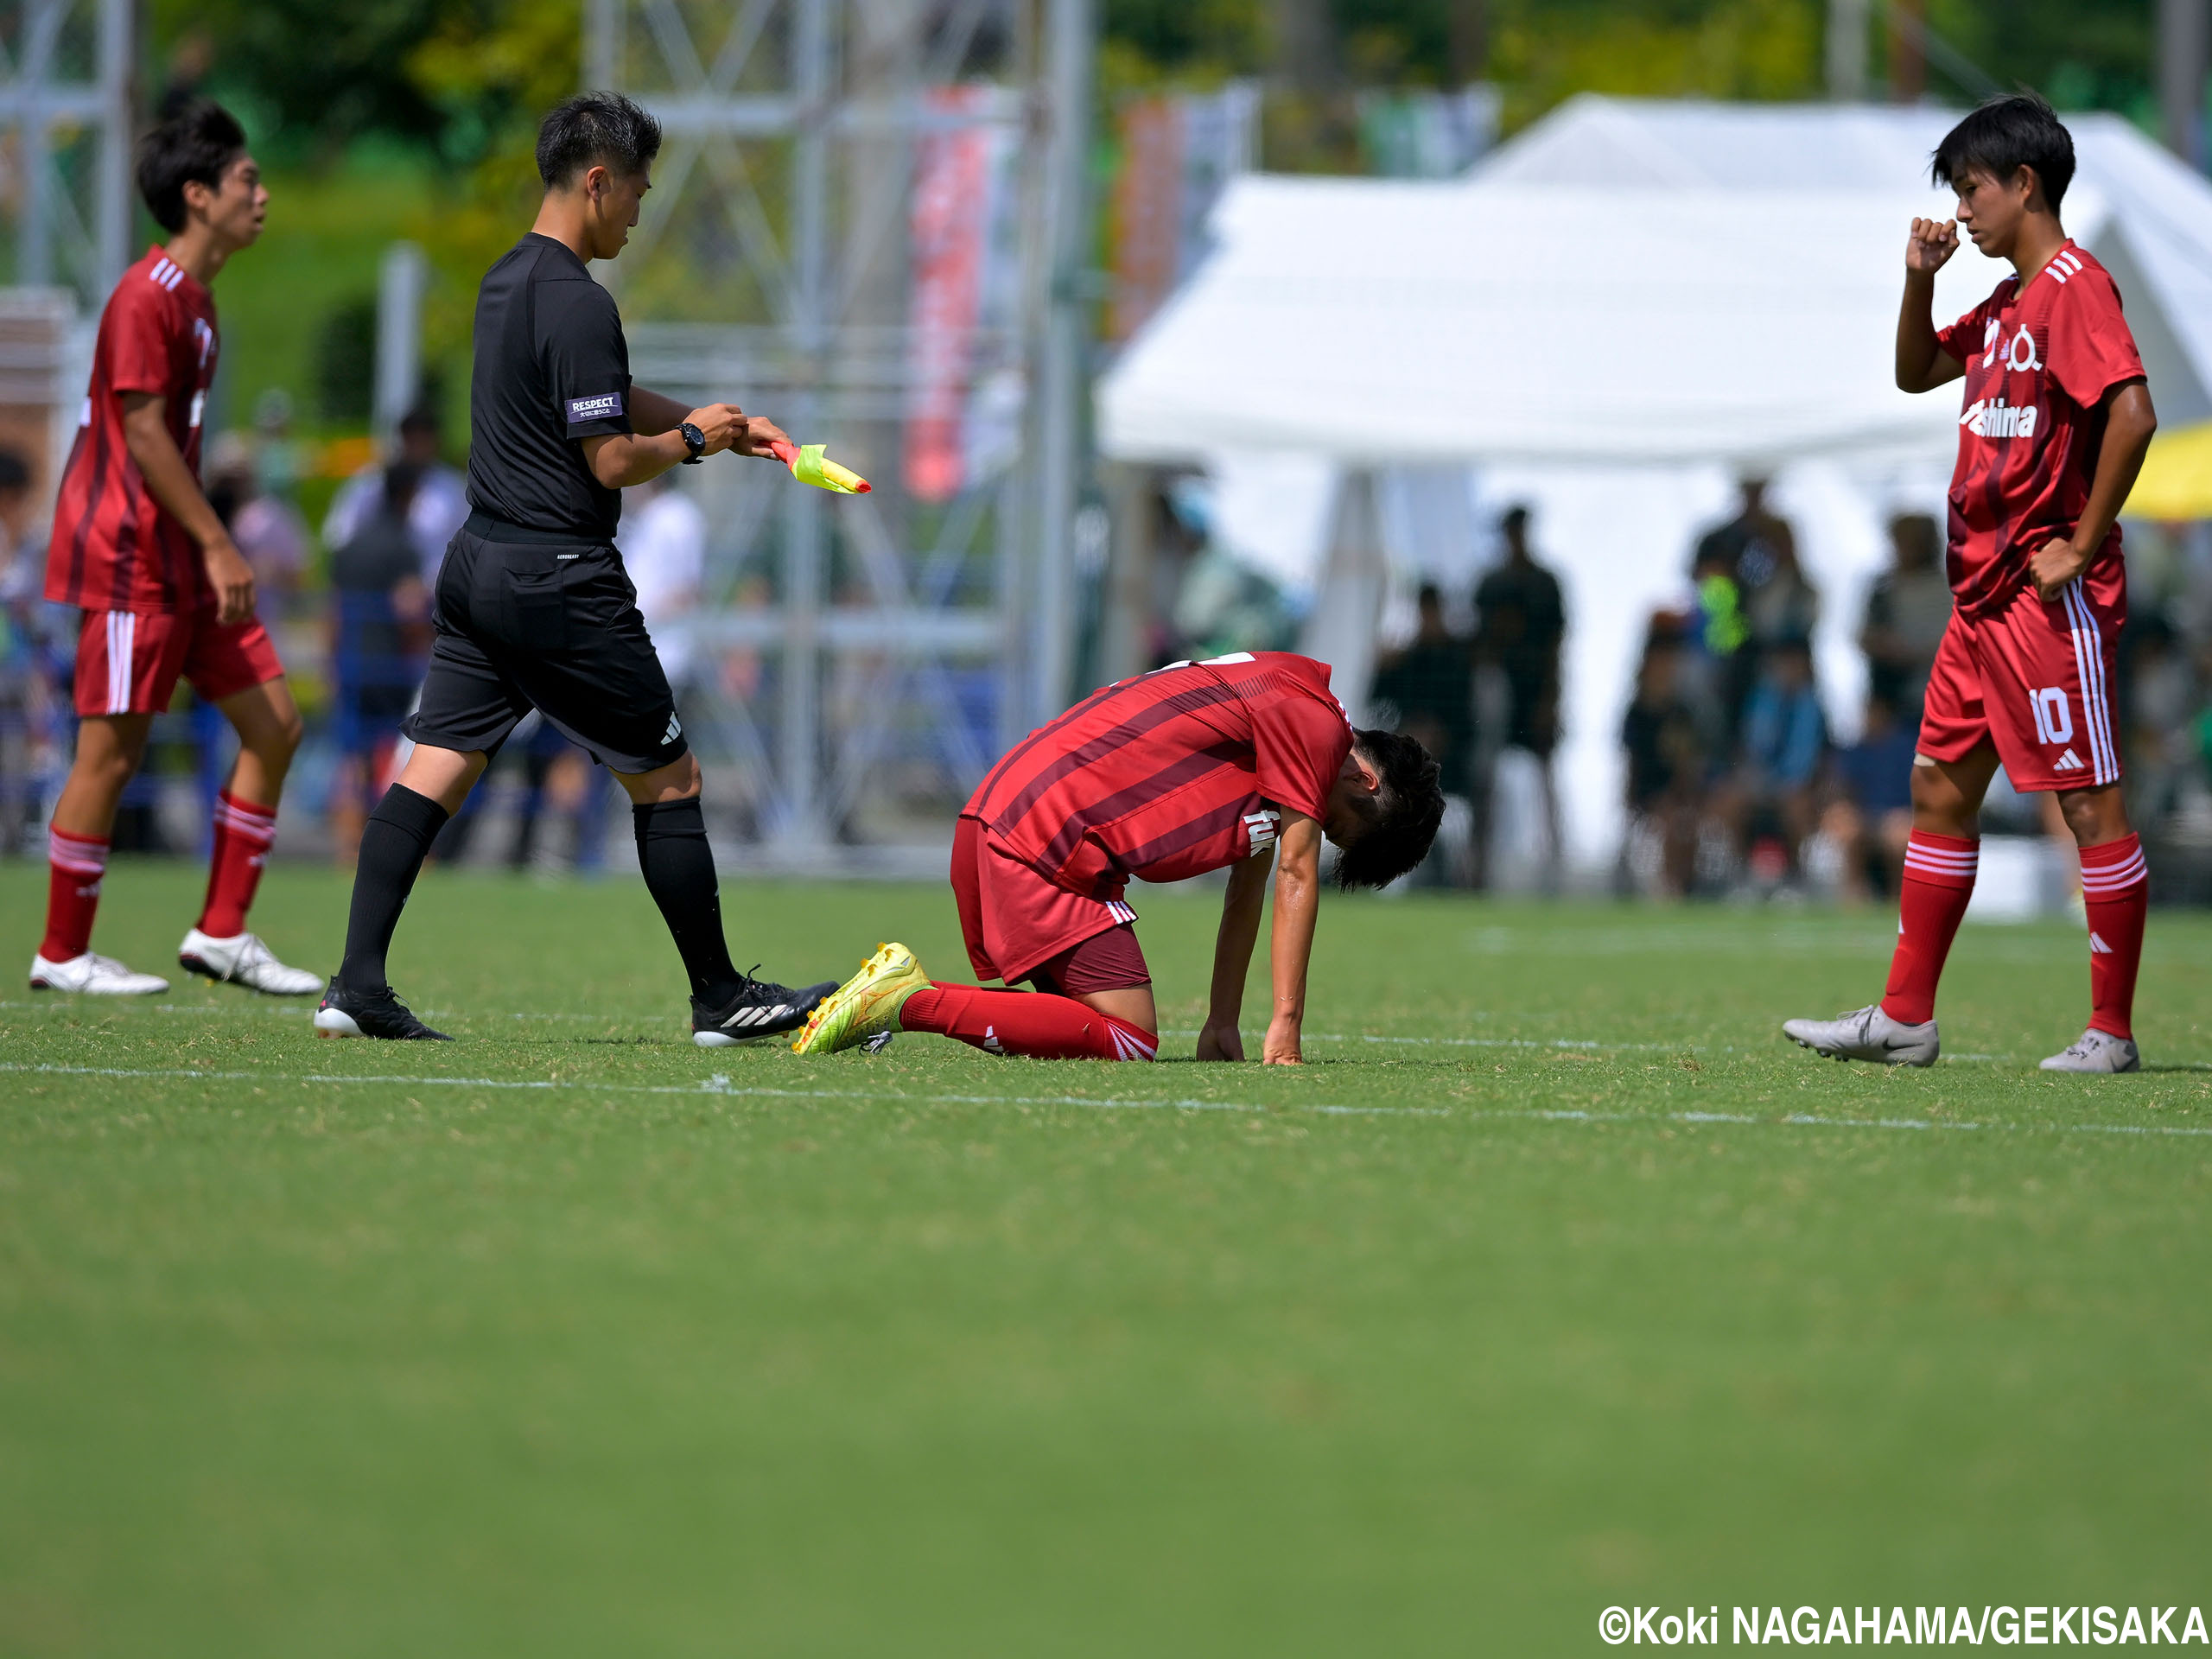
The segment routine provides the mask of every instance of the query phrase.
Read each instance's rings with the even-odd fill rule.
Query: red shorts
[[[997,844],[978,819],[963,816],[957,824],[950,874],[969,960],[978,978],[1013,984],[1026,979],[1045,990],[1076,995],[1147,985],[1151,979],[1132,928],[1136,912],[1121,900],[1100,900],[1064,891]]]
[[[145,613],[85,610],[82,614],[74,678],[74,706],[79,717],[164,712],[181,677],[203,698],[212,702],[282,677],[283,671],[272,642],[257,618],[228,626],[216,623],[213,611],[203,608],[187,613]]]
[[[2110,692],[2125,606],[2101,606],[2078,580],[2048,603],[2025,588],[2001,613],[1969,620],[1954,613],[1934,661],[1926,693],[1917,752],[1937,761],[1961,761],[1986,738],[1993,741],[2012,785],[2020,791],[2064,791],[2106,785],[2119,780],[2121,772]]]

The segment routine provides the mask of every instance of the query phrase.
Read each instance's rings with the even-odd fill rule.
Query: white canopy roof
[[[1880,460],[1948,450],[1952,400],[1899,394],[1888,372],[1905,222],[1950,205],[1925,179],[1926,156],[1955,115],[1845,107],[1675,105],[1581,98],[1536,125],[1468,180],[1439,183],[1247,176],[1227,191],[1211,221],[1216,250],[1101,382],[1101,444],[1118,459],[1191,461],[1225,449],[1296,450],[1357,465],[1462,461],[1712,462],[1768,468],[1813,455]],[[2070,231],[2116,269],[2169,421],[2212,411],[2212,188],[2115,117],[2074,119],[2082,168],[2065,205]],[[1967,245],[1938,280],[1938,313],[1963,313],[2004,274]]]

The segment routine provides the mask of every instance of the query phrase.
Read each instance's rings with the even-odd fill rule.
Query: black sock
[[[699,798],[696,798],[633,806],[634,830],[641,871],[684,963],[693,998],[711,1007],[720,1007],[735,996],[741,982],[729,956],[722,928],[715,872]]]
[[[449,814],[436,803],[395,783],[364,825],[352,898],[346,952],[337,978],[341,988],[359,995],[372,995],[387,988],[386,957],[396,925],[429,849]]]

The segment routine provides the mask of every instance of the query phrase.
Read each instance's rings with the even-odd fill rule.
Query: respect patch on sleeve
[[[624,400],[621,394],[611,392],[590,397],[570,398],[566,403],[566,421],[572,425],[594,421],[621,417],[624,413]]]

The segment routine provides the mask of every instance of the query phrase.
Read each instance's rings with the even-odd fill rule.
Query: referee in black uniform
[[[656,120],[625,97],[588,92],[563,102],[541,123],[536,159],[547,191],[534,226],[484,278],[475,313],[468,519],[451,542],[437,582],[435,645],[419,706],[404,728],[416,747],[364,830],[343,963],[315,1017],[321,1035],[440,1039],[397,1000],[386,979],[386,953],[400,913],[433,839],[531,707],[613,771],[632,798],[640,866],[687,969],[696,1042],[709,1047],[789,1033],[836,982],[798,991],[736,971],[723,938],[715,875],[700,807],[701,777],[614,542],[622,489],[724,451],[763,456],[785,433],[726,403],[695,409],[632,384],[616,304],[590,277],[587,260],[617,257],[636,222],[662,135]]]

